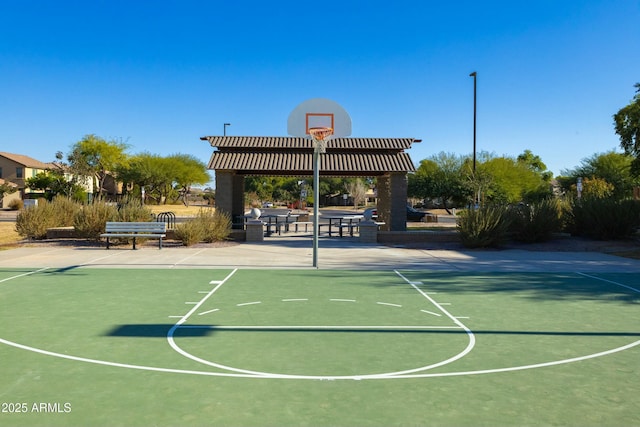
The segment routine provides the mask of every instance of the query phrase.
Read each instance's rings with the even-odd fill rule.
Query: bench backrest
[[[156,233],[166,233],[166,223],[162,222],[107,222],[105,231],[108,233],[115,232],[133,232]]]

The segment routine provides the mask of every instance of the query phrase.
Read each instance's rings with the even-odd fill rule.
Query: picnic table
[[[329,222],[325,224],[328,226],[328,233],[331,238],[333,231],[334,227],[338,229],[339,236],[343,237],[344,233],[343,232],[344,228],[349,230],[349,235],[353,237],[354,229],[358,228],[360,220],[361,220],[365,217],[362,215],[342,215],[340,216],[333,216],[325,217]]]
[[[275,215],[265,215],[260,217],[259,220],[262,220],[265,224],[267,237],[272,235],[274,231],[277,231],[279,235],[281,234],[283,227],[285,232],[289,231],[290,224],[295,223],[300,215],[284,214],[277,214]]]

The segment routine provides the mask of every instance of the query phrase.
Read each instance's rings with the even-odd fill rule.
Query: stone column
[[[390,182],[388,176],[379,176],[377,179],[377,188],[376,186],[377,194],[377,221],[385,223],[380,226],[380,230],[389,231],[391,226],[391,205]]]
[[[373,221],[361,221],[359,224],[359,241],[362,243],[377,243],[377,233],[378,228],[377,224]]]
[[[246,224],[246,242],[259,242],[264,241],[263,222],[259,220],[249,220]]]
[[[407,176],[405,172],[398,173],[394,172],[389,175],[390,198],[391,218],[390,231],[406,231],[407,203]]]
[[[239,217],[244,216],[244,176],[238,175],[233,171],[223,170],[216,170],[216,209],[221,212],[227,213],[231,217],[232,223],[237,223]]]

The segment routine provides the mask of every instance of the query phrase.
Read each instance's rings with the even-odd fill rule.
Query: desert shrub
[[[539,202],[527,205],[523,204],[511,207],[509,210],[511,237],[515,240],[529,243],[546,241],[551,239],[554,233],[561,231],[562,227],[562,209],[559,199],[546,199]]]
[[[140,200],[133,198],[127,198],[118,206],[118,221],[129,222],[146,222],[151,221],[153,216],[152,211],[148,207],[144,206]]]
[[[18,210],[23,209],[24,205],[24,204],[23,200],[19,199],[15,199],[8,203],[8,208],[12,210]]]
[[[116,206],[102,202],[96,202],[89,205],[84,206],[74,215],[74,227],[78,235],[86,238],[100,240],[100,233],[104,233],[107,221],[114,221],[118,219],[118,212]]]
[[[200,242],[206,242],[208,243],[216,241],[226,240],[231,232],[231,220],[229,215],[224,213],[214,211],[210,209],[200,209],[196,216],[192,219],[184,223],[177,224],[175,230],[176,239],[181,240],[186,247]]]
[[[212,209],[200,209],[195,219],[195,220],[200,222],[204,232],[203,241],[208,243],[218,241],[226,240],[230,233],[232,223],[229,215],[225,213],[211,210]]]
[[[174,230],[175,235],[176,239],[182,241],[184,246],[190,246],[194,244],[198,243],[204,240],[205,234],[205,230],[204,230],[201,222],[194,219],[183,223],[177,224]]]
[[[617,200],[606,198],[588,198],[574,201],[568,214],[567,229],[571,234],[593,238],[599,240],[611,240],[629,238],[635,233],[640,225],[640,202],[633,200]]]
[[[31,206],[24,209],[19,212],[16,219],[16,230],[19,235],[31,239],[42,239],[46,238],[47,229],[55,226],[55,219],[53,213],[53,209],[51,204],[43,200],[39,202],[37,206]]]
[[[510,221],[507,208],[502,206],[487,206],[477,209],[468,209],[463,211],[458,218],[457,227],[462,244],[466,247],[472,248],[489,247],[495,247],[499,246],[507,240]]]
[[[62,196],[57,196],[50,202],[52,210],[52,215],[54,219],[54,226],[59,227],[64,227],[73,226],[75,214],[81,209],[81,205],[75,202],[70,198]]]

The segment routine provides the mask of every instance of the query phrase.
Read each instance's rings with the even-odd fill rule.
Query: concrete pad
[[[504,250],[465,250],[417,249],[360,243],[354,239],[327,238],[320,239],[318,255],[319,269],[387,270],[394,269],[406,270],[413,269],[441,271],[502,272],[608,272],[640,273],[640,261],[597,252],[545,252],[516,249]],[[155,245],[143,246],[134,251],[130,246],[117,246],[107,250],[103,247],[32,246],[0,251],[0,268],[65,268],[81,266],[91,268],[303,268],[312,268],[312,243],[310,239],[294,237],[282,237],[261,242],[232,244],[218,247],[164,247],[161,251]]]

